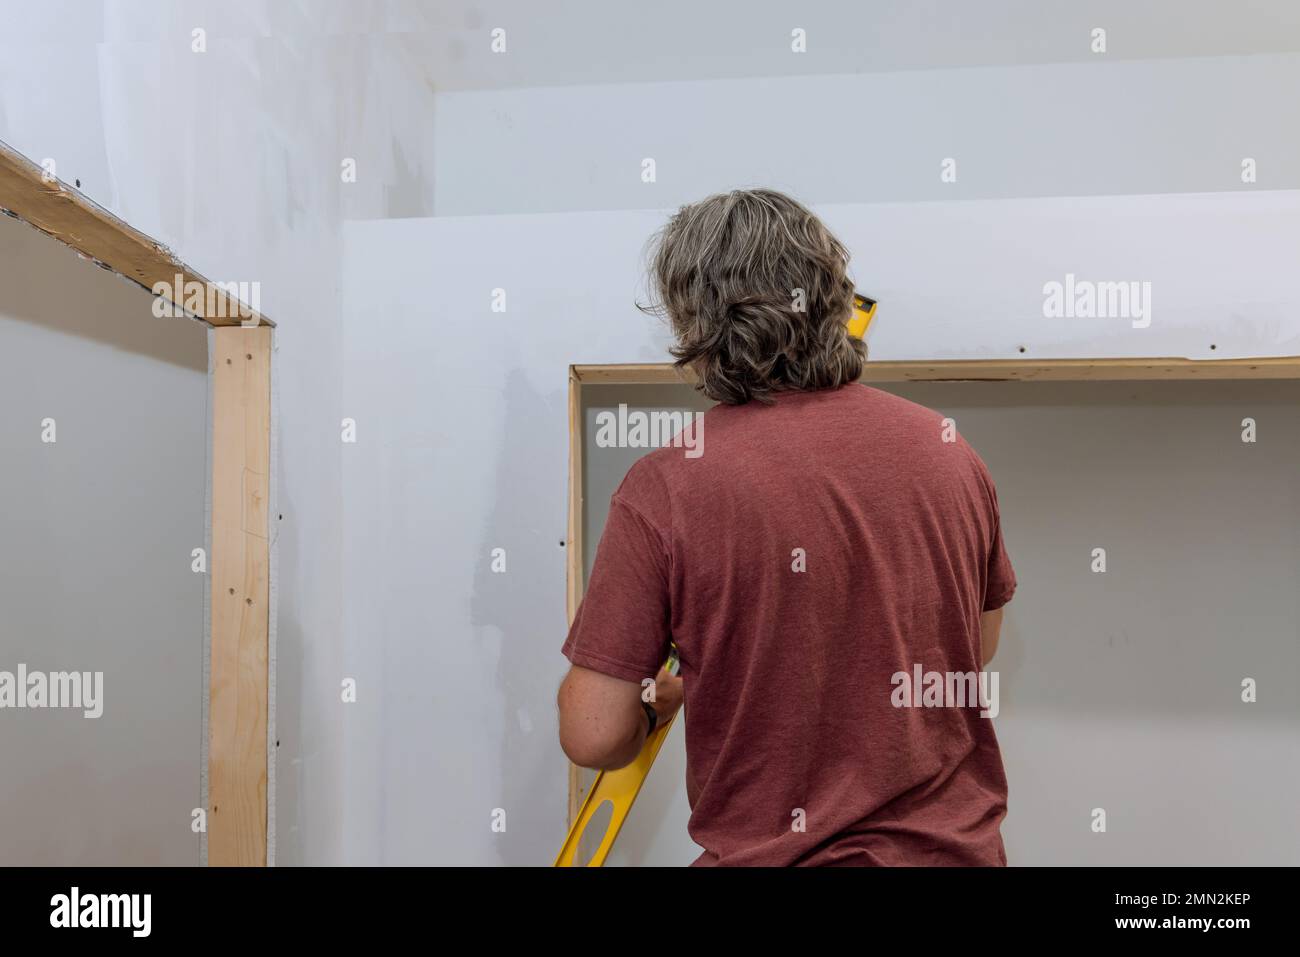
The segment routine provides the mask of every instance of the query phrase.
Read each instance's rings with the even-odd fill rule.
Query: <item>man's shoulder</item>
[[[629,506],[649,519],[656,520],[668,514],[671,500],[671,452],[681,456],[681,450],[664,447],[652,451],[638,459],[630,468],[613,496],[613,501]]]
[[[886,391],[866,386],[861,387],[872,407],[866,419],[879,434],[891,436],[894,446],[907,447],[910,457],[927,466],[944,466],[940,474],[952,477],[956,465],[960,463],[957,473],[974,473],[985,484],[992,484],[987,468],[978,454],[961,433],[957,418]],[[955,461],[952,456],[955,451],[958,457]]]
[[[859,383],[851,387],[855,392],[855,398],[864,404],[871,407],[878,420],[884,422],[896,422],[918,427],[923,427],[942,421],[943,417],[940,412],[918,403],[882,389]]]

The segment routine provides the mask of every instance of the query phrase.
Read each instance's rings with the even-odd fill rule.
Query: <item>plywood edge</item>
[[[568,619],[571,625],[582,595],[584,572],[582,557],[583,533],[583,450],[582,446],[583,428],[581,402],[581,380],[571,373],[568,392],[569,436],[568,516],[566,545],[567,585],[566,607]]]
[[[671,363],[648,363],[616,364],[577,364],[570,367],[570,378],[584,384],[651,384],[688,382],[693,380],[688,374],[678,372]]]
[[[572,624],[582,597],[584,584],[583,545],[583,429],[581,399],[582,382],[572,365],[569,370],[568,399],[569,468],[568,483],[568,519],[566,537],[566,612],[568,625]],[[582,791],[582,770],[570,761],[568,769],[568,796],[566,829],[571,828],[579,813]]]
[[[1300,378],[1300,356],[1204,360],[1167,357],[1153,358],[1045,359],[900,361],[868,360],[861,381],[1084,381],[1190,379],[1275,379]],[[654,384],[694,382],[694,377],[686,370],[680,372],[670,363],[637,363],[633,364],[580,364],[572,367],[572,376],[582,384]]]
[[[55,178],[48,177],[43,168],[0,141],[0,210],[63,242],[87,258],[153,292],[159,282],[178,293],[167,298],[176,304],[214,327],[274,325],[269,319],[180,261],[170,250]],[[199,284],[203,294],[185,300],[190,284]]]
[[[207,848],[210,866],[261,866],[267,863],[267,829],[270,584],[270,445],[272,329],[235,327],[216,328],[212,336],[212,455],[210,591]]]

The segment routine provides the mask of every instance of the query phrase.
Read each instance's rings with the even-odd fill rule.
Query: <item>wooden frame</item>
[[[1013,360],[868,361],[861,381],[891,382],[998,381],[1094,381],[1279,379],[1300,378],[1300,356],[1239,359],[1193,360],[1178,358],[1145,358]],[[584,591],[585,565],[583,553],[583,406],[582,389],[584,385],[627,385],[691,383],[694,379],[668,363],[570,365],[569,370],[569,502],[566,581],[568,618],[571,625]],[[594,775],[570,763],[567,827],[571,827]]]
[[[209,687],[207,832],[209,865],[263,865],[267,864],[268,705],[268,660],[270,577],[270,525],[271,329],[264,326],[254,328],[222,327],[212,335],[212,492],[210,569],[211,619]]]
[[[173,285],[179,275],[182,283],[198,283],[210,292],[192,313],[212,326],[249,325],[275,325],[256,311],[244,306],[242,318],[239,301],[179,260],[167,248],[131,226],[60,181],[47,177],[45,170],[0,141],[0,208],[69,246],[97,264],[143,286],[152,293],[157,282]]]
[[[1300,378],[1300,356],[1238,359],[1193,360],[1181,358],[1147,358],[999,360],[917,360],[895,361],[868,360],[862,380],[883,382],[906,381],[1030,381],[1034,380],[1075,381],[1198,379]],[[579,384],[660,384],[692,381],[688,374],[680,373],[669,363],[640,364],[575,365],[570,367],[570,380]]]
[[[59,181],[49,178],[42,168],[0,142],[0,210],[56,238],[96,264],[141,285],[153,295],[154,284],[199,283],[207,294],[188,312],[211,327],[212,504],[209,567],[211,595],[210,609],[207,836],[209,865],[265,865],[267,861],[268,717],[269,713],[268,658],[270,626],[270,514],[271,357],[273,346],[272,322],[184,264],[167,249]]]
[[[585,588],[585,567],[583,557],[583,432],[581,397],[581,380],[576,367],[571,366],[569,372],[568,405],[569,427],[569,491],[566,569],[566,609],[568,624],[572,624]],[[571,828],[579,813],[584,789],[590,785],[590,773],[584,785],[583,770],[570,761],[568,780],[568,802],[566,828]]]

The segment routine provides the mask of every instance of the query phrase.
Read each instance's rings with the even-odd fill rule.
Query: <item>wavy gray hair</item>
[[[771,402],[772,392],[831,389],[860,378],[867,351],[863,342],[848,335],[846,324],[852,314],[854,290],[847,273],[848,251],[813,213],[792,198],[767,188],[721,193],[681,208],[652,241],[651,286],[656,301],[642,310],[668,318],[677,342],[671,351],[677,368],[688,367],[698,376],[698,390],[719,403]]]

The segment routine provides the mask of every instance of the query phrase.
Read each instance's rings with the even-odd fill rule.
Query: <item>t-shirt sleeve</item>
[[[639,510],[615,494],[597,551],[586,593],[573,622],[562,651],[573,664],[636,683],[657,674],[669,654],[671,635],[669,554],[660,532]]]
[[[993,611],[1005,605],[1014,594],[1017,584],[1016,577],[1003,538],[1001,521],[996,492],[990,478],[988,484],[992,501],[993,537],[988,559],[985,598],[982,611]]]

